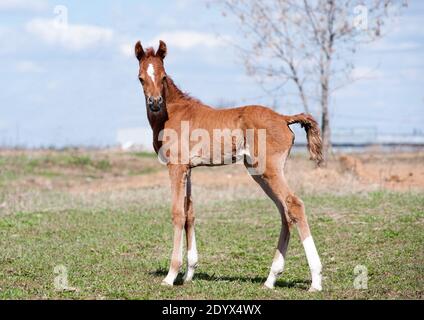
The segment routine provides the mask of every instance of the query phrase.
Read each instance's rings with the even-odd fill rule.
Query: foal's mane
[[[146,58],[150,57],[154,57],[156,55],[155,52],[154,48],[152,47],[148,47],[150,48],[147,48],[145,52],[145,56]]]
[[[172,78],[167,75],[167,83],[172,89],[172,90],[176,96],[177,99],[179,99],[196,103],[200,103],[201,105],[201,101],[191,96],[187,93],[182,91],[175,83]]]

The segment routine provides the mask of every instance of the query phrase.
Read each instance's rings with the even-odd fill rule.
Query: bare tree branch
[[[242,48],[236,43],[249,75],[256,76],[264,92],[278,96],[276,92],[291,88],[297,91],[298,100],[306,112],[311,111],[311,102],[318,104],[321,115],[321,124],[325,154],[330,150],[329,103],[333,91],[352,82],[351,73],[354,68],[353,56],[361,45],[374,41],[386,34],[386,22],[408,3],[400,0],[271,0],[214,0],[224,7],[224,16],[230,15],[236,18],[248,48]],[[355,19],[362,20],[360,14],[366,14],[364,18],[365,27],[356,25]],[[271,82],[272,88],[268,88]]]

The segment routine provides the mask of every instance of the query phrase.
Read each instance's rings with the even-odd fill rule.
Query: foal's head
[[[153,48],[149,48],[145,51],[141,45],[140,41],[135,44],[135,54],[139,62],[139,79],[143,87],[147,107],[153,112],[158,112],[165,107],[165,92],[167,84],[166,83],[166,74],[163,61],[167,52],[166,44],[160,40],[158,50],[155,52]]]

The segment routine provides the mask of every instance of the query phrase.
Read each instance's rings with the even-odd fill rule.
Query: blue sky
[[[167,71],[181,88],[211,105],[224,101],[240,104],[272,104],[274,99],[264,94],[254,80],[246,75],[243,65],[229,41],[243,42],[233,21],[222,17],[220,8],[212,6],[207,7],[203,1],[189,0],[165,1],[129,1],[93,0],[89,1],[15,0],[0,0],[0,144],[18,144],[30,147],[76,145],[110,145],[116,143],[119,130],[127,128],[148,127],[143,97],[137,77],[137,62],[133,56],[133,45],[139,38],[145,46],[156,44],[159,37],[168,43]],[[355,59],[355,73],[366,78],[335,92],[331,102],[333,129],[358,127],[390,133],[412,133],[414,129],[424,131],[424,40],[424,1],[414,0],[395,23],[389,35],[376,43],[362,47]],[[66,7],[69,27],[64,34],[52,22],[63,15],[53,9],[59,5]],[[301,106],[287,103],[283,96],[278,104],[278,111],[286,114],[302,112]],[[146,133],[145,141],[151,139]]]

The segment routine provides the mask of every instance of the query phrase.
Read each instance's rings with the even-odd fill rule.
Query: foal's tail
[[[322,147],[322,142],[321,138],[320,131],[318,124],[314,118],[311,115],[302,113],[303,114],[299,114],[290,116],[283,116],[288,125],[299,123],[305,129],[307,136],[308,145],[308,149],[310,154],[310,159],[316,161],[318,166],[323,162]]]

